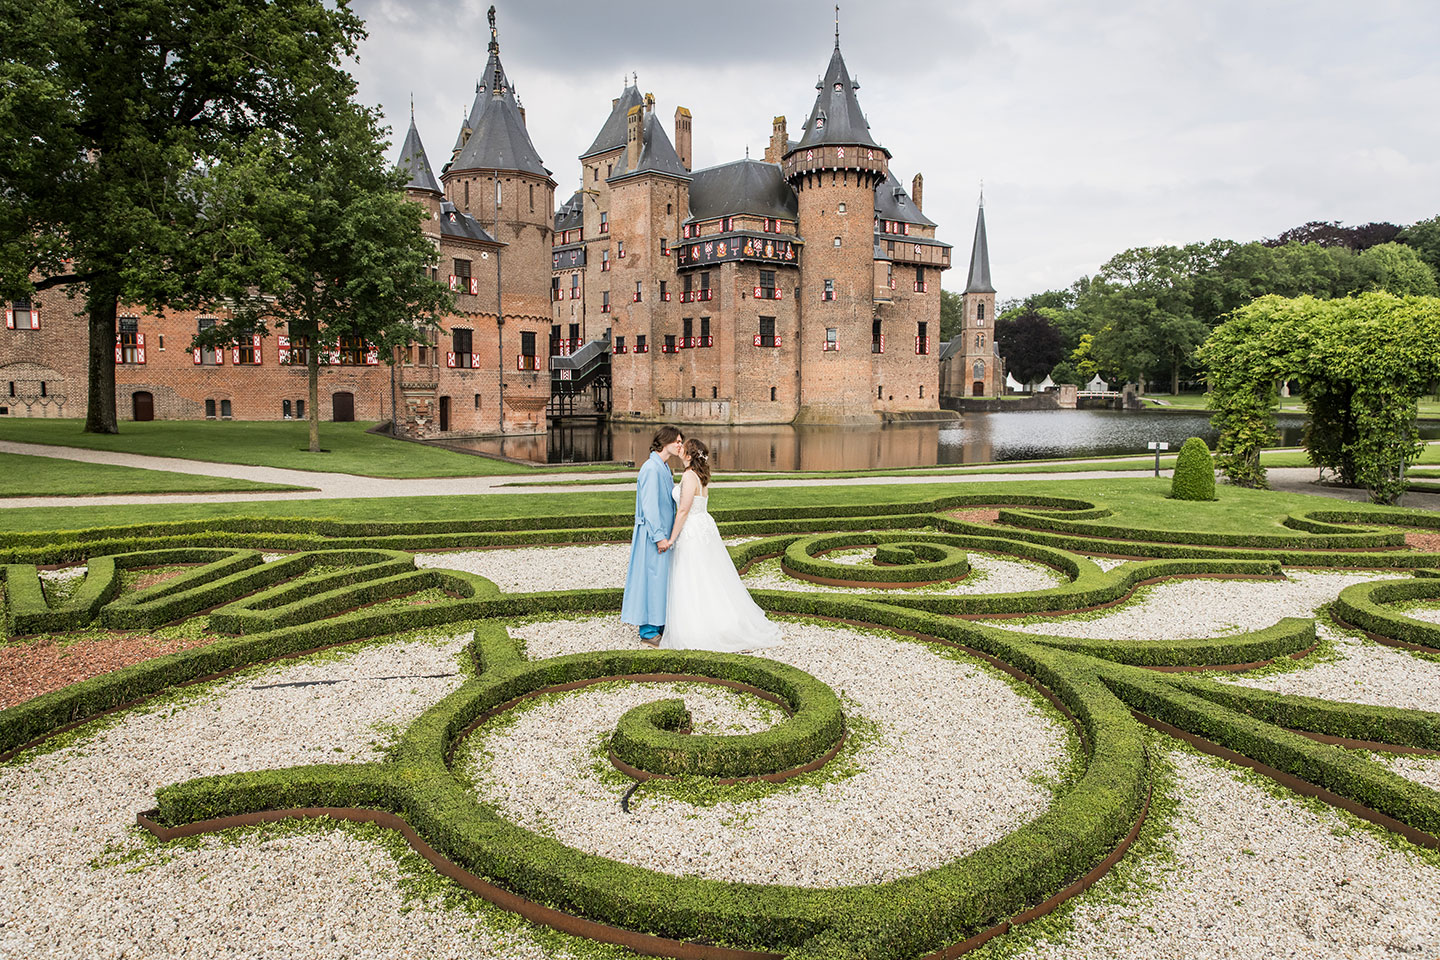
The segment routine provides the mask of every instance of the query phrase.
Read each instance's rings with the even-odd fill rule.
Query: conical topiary
[[[1212,456],[1204,441],[1196,437],[1185,440],[1178,455],[1172,479],[1170,498],[1199,501],[1215,501],[1215,474]]]

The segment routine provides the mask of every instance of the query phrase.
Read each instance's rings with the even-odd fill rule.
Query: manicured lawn
[[[0,440],[56,445],[216,462],[396,478],[528,474],[536,469],[502,461],[366,434],[372,423],[323,423],[320,430],[321,444],[329,453],[308,453],[308,428],[305,422],[184,421],[124,422],[118,435],[84,434],[82,421],[29,418],[0,419]]]
[[[967,485],[963,483],[747,488],[716,491],[713,508],[782,507],[912,502],[946,495],[981,493],[1003,502],[1007,493],[1032,493],[1096,500],[1114,509],[1115,516],[1099,522],[1146,528],[1240,532],[1279,532],[1286,514],[1304,509],[1337,509],[1337,501],[1316,496],[1220,487],[1218,502],[1202,503],[1168,500],[1170,481],[1164,478],[1085,481],[1024,481]],[[20,508],[0,510],[0,531],[71,529],[170,520],[174,521],[227,516],[304,517],[383,521],[549,516],[561,527],[565,516],[604,513],[632,513],[635,494],[623,486],[611,493],[481,495],[457,497],[385,498],[166,505],[161,518],[151,506],[120,506],[100,508]],[[1345,509],[1384,511],[1362,504],[1345,504]]]
[[[1172,408],[1190,410],[1206,410],[1207,395],[1202,393],[1185,393],[1175,396],[1160,392],[1152,392],[1141,398],[1151,409]],[[1440,402],[1433,398],[1421,398],[1418,404],[1419,417],[1430,419],[1440,418]],[[1279,409],[1287,413],[1305,413],[1305,407],[1297,398],[1281,398]]]
[[[218,477],[200,476],[103,464],[95,464],[47,457],[0,453],[0,497],[57,496],[88,496],[139,493],[243,492],[300,490],[308,488]]]

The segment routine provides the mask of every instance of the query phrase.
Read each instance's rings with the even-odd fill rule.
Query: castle
[[[384,359],[366,343],[321,342],[321,418],[331,420],[396,418],[412,438],[543,433],[553,417],[583,416],[696,423],[852,423],[939,415],[941,394],[995,395],[1004,378],[988,329],[995,312],[981,207],[964,301],[965,327],[948,345],[940,342],[940,273],[951,266],[951,250],[922,211],[923,178],[916,173],[908,193],[890,167],[891,154],[871,133],[837,40],[808,118],[792,141],[783,115],[775,117],[765,157],[692,168],[692,114],[675,109],[672,140],[656,113],[656,99],[627,84],[580,160],[581,187],[556,209],[556,183],[527,134],[526,115],[503,68],[492,8],[489,56],[475,98],[438,180],[412,117],[397,160],[408,177],[406,194],[430,212],[425,228],[438,250],[433,274],[456,294],[456,309],[427,341]],[[313,345],[276,334],[220,350],[191,350],[190,339],[224,311],[166,311],[162,316],[122,308],[115,348],[117,399],[121,419],[303,419],[306,351]],[[10,303],[0,341],[0,414],[79,417],[86,407],[86,321],[52,294],[45,303]]]

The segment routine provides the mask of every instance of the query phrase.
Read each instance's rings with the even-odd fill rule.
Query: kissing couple
[[[639,471],[631,552],[622,607],[622,622],[638,626],[642,643],[666,648],[740,652],[773,645],[781,641],[779,628],[768,620],[743,585],[708,508],[711,469],[708,447],[697,438],[686,439],[678,428],[666,424],[653,435],[651,453]],[[669,459],[678,458],[685,467],[681,482],[675,485]]]

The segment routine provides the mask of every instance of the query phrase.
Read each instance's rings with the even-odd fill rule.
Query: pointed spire
[[[396,165],[408,174],[408,180],[404,189],[430,192],[438,195],[442,192],[434,176],[415,123],[412,104],[412,113],[409,127]]]
[[[804,149],[824,144],[853,145],[883,149],[874,139],[855,93],[858,86],[849,73],[838,45],[838,23],[837,19],[837,42],[824,77],[817,85],[817,95],[814,107],[804,127],[797,149]]]
[[[976,226],[967,285],[963,293],[995,293],[991,280],[990,265],[983,202],[983,189],[978,208]]]
[[[840,8],[838,4],[835,4],[835,25],[834,29],[835,37],[835,49],[839,50],[839,12]]]

